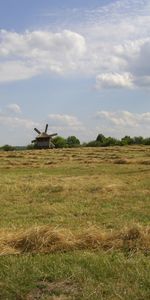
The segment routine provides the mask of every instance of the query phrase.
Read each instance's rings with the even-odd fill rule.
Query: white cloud
[[[38,123],[33,121],[33,120],[22,118],[15,117],[9,116],[3,115],[5,114],[0,114],[0,124],[3,125],[10,127],[15,129],[16,128],[21,128],[19,127],[26,129],[31,129],[35,127],[36,126],[38,126]]]
[[[133,76],[129,73],[125,73],[121,74],[117,73],[103,73],[99,75],[97,75],[96,80],[96,87],[97,89],[102,88],[132,88],[133,86]]]
[[[108,5],[104,5],[102,8],[87,12],[90,20],[90,24],[87,23],[85,27],[86,31],[83,30],[87,42],[89,63],[87,64],[89,68],[96,77],[96,84],[97,88],[108,88],[113,87],[118,88],[122,87],[127,88],[131,87],[135,88],[140,87],[148,87],[150,79],[150,40],[149,36],[150,28],[150,2],[147,0],[138,0],[134,1],[128,0],[116,1]]]
[[[53,127],[54,128],[57,130],[62,131],[70,130],[70,132],[73,131],[85,131],[85,128],[83,124],[79,121],[77,117],[71,115],[61,114],[49,114],[48,117],[51,122],[50,126],[51,125],[52,125],[51,128]]]
[[[107,123],[108,122],[114,126],[115,127],[119,127],[118,129],[120,129],[120,127],[124,127],[138,128],[141,126],[148,126],[150,129],[150,112],[141,113],[132,113],[128,111],[120,111],[116,112],[106,111],[100,111],[96,113],[96,118]]]
[[[26,129],[30,129],[36,127],[34,126],[38,126],[38,123],[33,121],[33,120],[26,118],[16,116],[16,114],[20,114],[21,112],[21,108],[18,104],[14,103],[10,103],[12,104],[8,104],[4,109],[0,111],[0,125],[3,125],[12,129],[18,129],[16,128]],[[6,111],[5,109],[6,107]]]
[[[1,41],[1,45],[0,54],[7,58],[8,54],[12,56],[29,57],[29,58],[38,56],[38,54],[41,55],[47,51],[49,54],[54,55],[56,50],[58,56],[62,55],[62,50],[64,55],[66,51],[66,56],[77,55],[81,55],[85,52],[86,48],[85,41],[83,37],[79,34],[75,32],[68,30],[63,30],[62,32],[58,32],[54,33],[50,31],[39,30],[37,31],[27,31],[22,34],[15,32],[10,32],[5,30],[1,30],[0,33]],[[27,51],[30,50],[30,52]]]
[[[62,124],[68,126],[77,126],[81,125],[81,122],[74,116],[62,114],[49,114],[48,116],[50,120],[54,121],[52,122],[58,122],[56,123]]]
[[[132,85],[135,87],[148,87],[150,83],[150,38],[145,38],[147,39],[141,39],[133,41],[129,41],[126,43],[115,47],[115,50],[118,56],[125,61],[126,61],[126,67],[125,69],[129,71],[130,77],[132,76]]]
[[[60,29],[62,23],[62,30],[58,32],[53,32],[50,30],[42,30],[26,31],[23,33],[12,32],[5,30],[0,30],[0,83],[16,80],[21,80],[30,78],[39,74],[48,73],[55,73],[59,75],[74,73],[81,76],[91,76],[96,78],[96,84],[97,88],[126,88],[149,87],[150,79],[150,39],[149,35],[150,29],[150,5],[149,0],[125,0],[123,1],[115,1],[92,10],[75,10],[71,13],[69,9],[65,11],[61,12],[61,18],[57,18],[58,20]],[[79,14],[78,24],[73,25],[72,15],[74,18]],[[70,31],[63,28],[64,14],[66,19],[65,24],[65,28],[72,28]]]
[[[2,145],[6,144],[19,145],[29,144],[34,137],[34,130],[33,132],[34,127],[38,127],[39,123],[31,119],[23,117],[17,117],[13,114],[10,112],[12,112],[12,108],[14,113],[14,108],[19,114],[19,106],[14,104],[13,105],[9,107],[6,113],[4,110],[0,112],[0,126],[3,133],[0,137],[0,144]]]
[[[34,31],[30,32],[28,31],[22,34],[16,32],[12,32],[1,30],[0,33],[0,56],[1,60],[0,65],[0,82],[27,79],[44,72],[52,72],[60,74],[63,74],[80,68],[79,61],[83,56],[86,50],[86,45],[84,37],[78,33],[67,30],[58,33],[54,33],[49,31]]]
[[[11,112],[19,114],[17,113],[21,113],[21,109],[19,105],[14,103],[7,105],[7,109]]]
[[[96,122],[95,129],[95,136],[98,132],[102,133],[107,136],[113,136],[119,138],[121,138],[126,135],[134,136],[138,136],[149,137],[150,127],[150,112],[136,113],[131,112],[127,111],[99,111],[98,113],[97,111],[95,118]]]
[[[7,61],[5,62],[1,62],[0,65],[0,83],[2,83],[14,81],[19,80],[28,79],[38,74],[39,72],[38,67],[30,65],[20,61]]]

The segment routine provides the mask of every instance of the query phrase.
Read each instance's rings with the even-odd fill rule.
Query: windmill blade
[[[46,132],[47,134],[48,124],[46,124],[45,130],[45,134]]]
[[[59,134],[56,133],[52,133],[54,134],[50,134],[49,137],[57,136]]]
[[[33,129],[39,134],[41,134],[41,132],[36,128]]]

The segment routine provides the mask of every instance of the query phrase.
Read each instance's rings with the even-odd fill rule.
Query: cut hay
[[[35,227],[29,230],[10,233],[9,234],[4,232],[1,234],[0,241],[0,255],[16,254],[27,253],[53,253],[59,251],[63,252],[75,250],[99,250],[110,251],[114,250],[127,251],[131,251],[135,252],[140,251],[146,254],[150,253],[150,227],[143,228],[138,226],[131,227],[119,232],[117,231],[109,231],[105,232],[98,228],[93,227],[80,233],[76,232],[72,232],[68,230],[62,229],[53,229],[48,226],[43,226],[41,227]]]

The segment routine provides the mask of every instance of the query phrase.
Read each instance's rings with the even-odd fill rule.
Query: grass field
[[[150,298],[150,147],[143,146],[132,147],[87,148],[4,152],[0,152],[0,209],[0,300],[51,300],[90,299],[94,300],[107,299],[145,300]]]

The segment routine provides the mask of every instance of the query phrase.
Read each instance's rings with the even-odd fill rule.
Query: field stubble
[[[0,190],[0,201],[1,205],[0,218],[0,226],[1,230],[0,239],[0,249],[2,273],[0,287],[2,299],[112,299],[148,299],[150,285],[148,267],[143,266],[148,263],[150,247],[150,230],[149,226],[150,198],[150,147],[136,147],[85,148],[54,150],[0,152],[0,167],[1,171]],[[107,275],[102,274],[107,260]],[[118,275],[123,265],[126,269],[123,274]],[[11,272],[12,268],[19,274],[17,278]],[[50,265],[54,259],[56,267],[51,269]],[[135,279],[135,283],[131,286],[130,277]],[[131,274],[133,269],[139,281]],[[37,264],[39,268],[35,276],[35,271]],[[50,270],[45,270],[47,262]],[[58,267],[59,257],[60,252],[61,261]],[[30,267],[32,275],[27,274]],[[69,276],[69,288],[66,288]],[[116,270],[116,274],[112,274],[112,270]],[[39,288],[41,280],[43,288]],[[24,279],[24,285],[21,279],[22,275]],[[17,254],[22,256],[11,256]],[[70,270],[69,264],[73,267]]]

